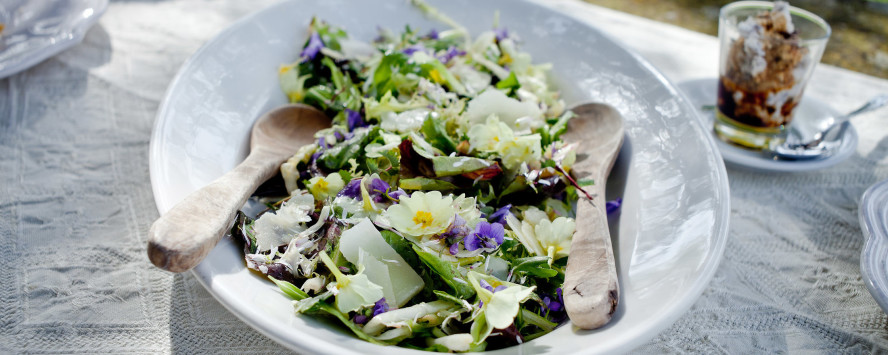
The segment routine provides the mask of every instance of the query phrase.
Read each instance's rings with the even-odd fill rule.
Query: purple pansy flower
[[[617,199],[611,201],[607,201],[606,204],[606,213],[609,215],[617,211],[620,207],[622,203],[622,199],[621,198],[617,198]]]
[[[353,198],[358,199],[361,195],[360,186],[361,178],[355,178],[350,180],[348,184],[338,193],[338,196],[344,196]]]
[[[389,193],[390,187],[385,181],[379,178],[375,178],[370,181],[368,188],[368,192],[374,202],[383,202],[387,197],[394,199]],[[339,192],[337,196],[344,196],[362,200],[361,187],[361,178],[354,178]],[[401,194],[406,194],[401,190],[399,189]],[[398,192],[396,190],[393,194]]]
[[[376,202],[382,202],[385,200],[385,196],[390,187],[385,181],[379,178],[376,178],[371,180],[368,187],[368,191],[375,203]]]
[[[350,109],[346,109],[346,116],[348,131],[350,132],[359,127],[364,127],[368,125],[364,120],[359,111],[354,111]]]
[[[498,223],[491,223],[480,221],[476,226],[473,232],[465,238],[464,243],[466,250],[472,251],[477,249],[494,250],[502,244],[504,235],[504,226]]]
[[[317,32],[311,34],[308,43],[299,56],[306,61],[313,60],[324,46],[322,41]]]
[[[389,307],[386,302],[384,297],[383,297],[375,303],[372,312],[372,316],[374,317],[389,310]]]
[[[561,288],[557,288],[554,297],[544,296],[542,300],[543,304],[543,307],[546,311],[546,315],[551,321],[559,322],[565,318],[566,314],[564,312],[562,290]]]
[[[398,201],[402,196],[406,196],[407,195],[405,191],[403,189],[399,188],[396,190],[392,191],[388,193],[388,197],[392,200],[394,201]]]
[[[512,206],[511,204],[508,204],[498,209],[493,213],[485,217],[490,223],[497,223],[505,226],[507,216],[511,215],[510,210]]]
[[[424,38],[435,40],[439,39],[439,35],[437,31],[435,29],[431,29],[427,35]]]

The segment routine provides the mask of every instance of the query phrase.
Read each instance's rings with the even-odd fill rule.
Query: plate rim
[[[715,169],[713,182],[716,202],[714,210],[713,238],[709,239],[714,245],[710,257],[701,262],[704,272],[700,273],[682,299],[655,324],[636,327],[631,333],[646,335],[632,337],[643,341],[626,342],[610,350],[618,352],[627,352],[638,347],[651,340],[684,316],[709,285],[722,260],[729,236],[730,216],[730,191],[727,172],[721,153],[712,137],[704,133],[706,128],[696,119],[700,136],[715,157]],[[159,185],[161,168],[159,162],[164,139],[160,134],[169,122],[160,119],[169,114],[169,103],[174,90],[185,77],[192,65],[207,55],[208,50],[231,34],[263,13],[286,5],[297,0],[284,0],[253,11],[228,25],[206,42],[183,63],[164,94],[156,116],[149,145],[149,170],[156,206],[160,215],[173,204],[162,195]],[[327,342],[295,342],[278,332],[274,324],[265,321],[254,308],[244,309],[233,304],[220,288],[213,288],[211,275],[200,274],[202,264],[190,270],[202,286],[221,304],[230,312],[253,329],[290,349],[318,352],[344,352],[353,350]],[[587,27],[628,54],[675,97],[679,98],[679,103],[694,113],[692,102],[679,87],[643,57],[619,41],[577,15],[540,0],[520,0],[570,18]],[[594,347],[580,353],[596,352]]]

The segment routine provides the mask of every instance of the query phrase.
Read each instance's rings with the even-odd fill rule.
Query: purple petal
[[[500,41],[509,37],[509,32],[506,28],[502,27],[504,28],[496,28],[493,30],[496,36],[497,41]]]
[[[444,64],[446,64],[455,57],[465,55],[466,53],[465,51],[461,50],[457,47],[453,46],[451,46],[447,51],[438,57],[439,60]]]
[[[388,193],[388,197],[393,200],[398,201],[402,196],[406,196],[407,195],[405,191],[403,189],[399,188],[396,190]]]
[[[346,109],[346,114],[347,124],[349,132],[353,131],[355,128],[368,126],[364,120],[360,113],[361,112],[350,110],[352,109]]]
[[[353,322],[357,324],[364,324],[368,322],[370,318],[364,315],[360,314],[354,317]]]
[[[435,29],[431,29],[427,35],[426,34],[425,38],[435,40],[439,39],[439,35],[437,31]]]
[[[345,136],[341,133],[337,131],[335,131],[334,133],[334,137],[338,140],[336,141],[343,141],[345,138]]]
[[[620,198],[615,199],[617,200],[607,201],[606,204],[606,213],[609,215],[615,212],[620,208],[622,203],[622,199]]]
[[[422,51],[426,51],[427,50],[425,46],[420,43],[417,43],[419,44],[412,45],[401,50],[401,52],[409,56],[416,52]]]
[[[477,250],[477,249],[481,248],[481,241],[477,233],[472,233],[467,236],[464,240],[464,245],[466,250],[471,251]]]
[[[492,292],[494,292],[494,290],[493,288],[486,280],[482,279],[478,281],[481,287],[488,290]]]
[[[389,309],[384,297],[383,297],[374,304],[372,316],[376,316],[377,315],[388,311]]]
[[[338,194],[338,196],[344,196],[353,198],[357,199],[361,195],[360,188],[361,178],[353,178]]]
[[[458,252],[459,242],[456,242],[450,246],[449,251],[451,255],[456,255]]]
[[[508,287],[504,285],[501,285],[494,288],[492,292],[495,293],[506,289]]]
[[[299,56],[304,60],[313,60],[324,46],[322,41],[317,32],[313,32],[310,37],[308,43],[303,50]]]
[[[511,215],[510,210],[512,206],[510,203],[498,209],[493,213],[485,218],[492,223],[497,223],[501,225],[505,224],[507,216]]]

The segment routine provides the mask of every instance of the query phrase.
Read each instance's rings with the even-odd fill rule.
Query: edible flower
[[[498,223],[491,223],[481,221],[476,226],[473,232],[466,237],[464,243],[466,250],[473,251],[479,249],[483,249],[484,251],[491,252],[495,250],[502,244],[504,235],[504,226]]]
[[[490,223],[496,223],[500,224],[504,226],[506,225],[506,220],[507,216],[511,215],[510,210],[512,206],[510,203],[498,209],[493,213],[485,217]]]
[[[438,191],[427,192],[415,191],[408,197],[401,197],[398,204],[390,206],[385,213],[394,228],[402,233],[416,237],[429,236],[444,232],[453,220],[455,213],[452,196],[444,196]]]
[[[617,198],[617,199],[609,201],[606,202],[606,213],[609,215],[615,212],[620,208],[622,203],[622,199],[621,198]]]
[[[471,331],[475,344],[481,343],[489,336],[493,329],[503,329],[509,327],[513,322],[520,308],[520,304],[529,299],[536,286],[529,287],[503,282],[470,270],[468,276],[470,283],[475,290],[481,305],[481,309],[472,325]],[[495,288],[491,282],[497,283]]]
[[[319,176],[311,178],[307,184],[307,187],[316,200],[322,201],[329,197],[334,196],[342,190],[344,186],[344,183],[341,176],[337,173],[332,173],[325,177]]]
[[[363,274],[363,268],[359,266],[359,270],[357,274],[351,275],[344,275],[324,250],[319,251],[320,259],[331,272],[336,280],[327,285],[327,289],[335,295],[335,305],[340,312],[346,313],[359,310],[362,308],[373,306],[384,296],[382,287],[369,281],[367,275]]]
[[[350,132],[354,130],[355,128],[364,127],[368,126],[368,124],[363,118],[360,112],[349,109],[345,109],[346,113],[346,118],[348,130]]]
[[[314,60],[317,55],[324,46],[323,42],[317,32],[313,32],[311,35],[307,44],[301,53],[300,57],[303,61],[307,61]]]
[[[551,222],[546,214],[535,207],[531,207],[524,212],[524,220],[520,221],[512,215],[506,217],[507,223],[527,250],[538,256],[548,256],[550,266],[555,260],[569,256],[571,240],[575,230],[575,220],[565,217],[559,217]]]

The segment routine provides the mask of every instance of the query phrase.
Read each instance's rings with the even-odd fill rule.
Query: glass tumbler
[[[831,32],[830,26],[821,18],[808,11],[790,6],[786,2],[740,1],[725,6],[721,9],[719,19],[720,58],[716,116],[714,129],[718,137],[727,142],[754,149],[762,149],[772,143],[779,143],[785,140],[787,130],[808,80],[821,57]]]

